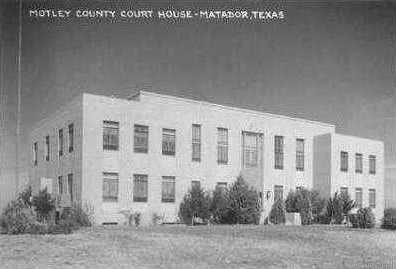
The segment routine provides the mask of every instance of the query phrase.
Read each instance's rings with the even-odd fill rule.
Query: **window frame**
[[[63,128],[60,128],[58,131],[58,156],[61,157],[63,156],[64,143],[64,139]]]
[[[162,145],[161,147],[162,151],[162,155],[169,156],[175,156],[176,154],[176,129],[164,128],[162,128]],[[172,142],[173,144],[173,149],[172,146]],[[173,142],[172,140],[173,138]]]
[[[296,171],[304,171],[305,169],[305,139],[301,138],[297,138],[296,141]],[[302,150],[299,150],[298,145],[300,143],[302,143]]]
[[[58,194],[61,195],[65,192],[64,191],[63,176],[61,175],[59,176],[58,177]]]
[[[38,143],[37,141],[33,143],[33,162],[34,166],[37,166],[38,164]]]
[[[228,134],[228,130],[227,128],[219,127],[217,129],[217,163],[220,164],[228,164],[229,159],[228,157],[229,139]],[[222,139],[225,138],[224,140]]]
[[[349,155],[347,151],[340,151],[340,171],[343,172],[348,172],[349,168]]]
[[[275,135],[274,138],[274,169],[281,170],[285,169],[284,168],[284,136],[279,135]]]
[[[161,202],[164,203],[175,203],[176,199],[176,180],[175,176],[162,176],[161,187]],[[170,193],[171,193],[169,196],[169,189],[171,190]],[[168,186],[166,185],[170,185],[170,187]],[[173,194],[172,192],[173,190]]]
[[[278,201],[279,199],[280,198],[282,200],[284,199],[284,186],[282,185],[274,185],[274,202]],[[277,199],[277,193],[280,193],[280,197],[279,196]]]
[[[102,182],[103,186],[102,193],[102,201],[105,202],[118,202],[119,190],[119,174],[115,172],[103,172],[102,175]],[[109,185],[110,181],[113,185],[115,181],[116,191],[116,195],[106,194],[105,193],[105,183],[107,180],[107,184]],[[110,190],[109,188],[109,192],[110,194]]]
[[[363,154],[361,153],[355,153],[355,173],[357,173],[362,174],[363,172]]]
[[[120,146],[120,124],[118,121],[104,120],[102,122],[103,142],[102,140],[103,148],[103,150],[110,151],[118,151]],[[116,132],[114,133],[110,132],[112,131]],[[104,131],[106,130],[107,132]],[[115,140],[113,141],[110,140]]]
[[[201,162],[202,147],[201,142],[202,144],[202,129],[200,124],[192,124],[192,161],[195,162]],[[194,137],[194,135],[196,135],[199,137]],[[198,132],[193,132],[196,131]]]
[[[146,174],[133,174],[133,202],[144,202],[144,203],[148,202],[148,175]],[[138,191],[137,185],[139,184],[144,184],[143,187],[144,191],[142,192]],[[140,194],[144,192],[144,195],[140,195]]]
[[[74,124],[72,123],[71,122],[68,126],[68,152],[70,153],[74,151]]]
[[[375,175],[376,173],[376,165],[377,167],[376,160],[376,155],[369,155],[369,174],[371,175]]]
[[[50,159],[50,137],[51,136],[47,135],[45,137],[45,158],[43,158],[47,161],[51,160]]]
[[[70,197],[70,201],[73,202],[74,195],[73,188],[74,182],[73,177],[73,173],[69,173],[67,176],[67,193]]]
[[[148,153],[149,147],[149,126],[145,125],[138,124],[134,124],[134,153]],[[143,142],[145,143],[137,143],[139,138],[145,141]]]
[[[259,139],[261,134],[259,133],[252,132],[248,131],[242,131],[242,166],[245,168],[255,168],[259,167]],[[246,143],[247,142],[246,138],[250,136],[255,138],[255,146],[251,146]]]
[[[370,188],[369,191],[369,207],[374,208],[376,208],[376,189],[372,188]],[[375,200],[373,202],[372,198]],[[375,196],[373,197],[371,196]]]
[[[360,187],[356,188],[355,189],[355,199],[356,207],[358,208],[362,208],[363,206],[363,189]],[[358,192],[359,194],[360,201],[358,201]]]

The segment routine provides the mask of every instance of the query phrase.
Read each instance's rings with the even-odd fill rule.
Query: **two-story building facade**
[[[95,222],[100,223],[124,223],[121,211],[130,210],[142,213],[143,221],[150,222],[153,214],[161,215],[167,221],[176,221],[180,202],[192,184],[199,184],[205,189],[210,190],[216,187],[230,185],[240,174],[263,196],[264,216],[268,215],[274,199],[285,198],[288,192],[299,187],[316,188],[328,196],[347,187],[353,200],[357,196],[362,206],[372,206],[378,219],[383,211],[383,142],[335,134],[335,125],[215,104],[143,91],[129,98],[124,99],[88,94],[82,94],[57,112],[37,124],[31,135],[31,144],[33,148],[33,158],[30,171],[30,178],[35,190],[46,185],[65,205],[71,201],[88,202],[94,209]],[[342,172],[338,165],[345,165],[345,151],[348,156],[348,170]],[[355,155],[362,174],[352,164]]]

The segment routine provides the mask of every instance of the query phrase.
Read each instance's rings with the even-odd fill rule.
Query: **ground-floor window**
[[[191,182],[191,186],[192,188],[196,187],[200,188],[201,186],[201,184],[199,180],[194,180]]]
[[[283,200],[283,186],[279,185],[275,185],[274,188],[274,201],[281,200]]]
[[[376,190],[374,189],[369,189],[369,205],[371,208],[375,208],[376,206]]]
[[[362,208],[362,189],[360,188],[356,188],[355,191],[355,199],[356,207],[358,208]]]
[[[348,187],[341,187],[340,190],[340,194],[347,195],[348,193]]]
[[[133,201],[136,202],[147,202],[148,196],[148,177],[147,175],[135,174],[134,176],[133,195]]]
[[[119,182],[118,173],[104,172],[103,175],[103,201],[108,202],[117,202],[118,200],[118,186]]]
[[[171,176],[163,176],[162,179],[162,202],[175,202],[175,177]]]
[[[70,201],[73,202],[73,175],[71,172],[70,175],[69,173],[67,177],[68,183],[68,193],[70,196]]]

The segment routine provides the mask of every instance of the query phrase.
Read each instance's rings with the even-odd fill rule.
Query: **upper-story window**
[[[162,139],[162,154],[165,155],[169,155],[174,156],[175,154],[175,148],[176,130],[163,128]]]
[[[369,173],[372,174],[376,174],[376,157],[377,156],[371,155],[369,157]]]
[[[304,171],[304,158],[305,160],[304,153],[304,139],[296,139],[296,170],[299,171]]]
[[[358,173],[362,173],[363,169],[363,155],[359,153],[356,153],[355,156],[355,172]]]
[[[118,122],[110,121],[103,121],[103,149],[106,150],[118,150],[119,148],[119,124]]]
[[[201,160],[201,125],[197,124],[193,124],[192,127],[192,161],[195,161],[200,162]]]
[[[103,172],[103,201],[108,202],[117,202],[118,200],[118,181],[119,183],[118,173],[107,172]]]
[[[38,163],[37,156],[38,158],[38,142],[34,142],[33,145],[33,164],[36,166]]]
[[[217,128],[217,162],[220,164],[227,164],[228,162],[228,129],[224,128]]]
[[[62,156],[63,154],[64,142],[63,133],[63,129],[59,129],[58,134],[58,152],[59,156]]]
[[[242,144],[243,150],[242,148],[243,154],[243,167],[248,167],[246,168],[253,167],[257,167],[258,165],[258,139],[259,135],[257,133],[247,132],[243,131],[242,134],[243,142],[242,140]]]
[[[342,151],[341,150],[340,157],[340,169],[341,171],[346,172],[348,171],[348,152]]]
[[[47,135],[45,138],[45,160],[48,161],[50,160],[50,137]]]
[[[133,196],[133,201],[136,202],[147,202],[148,198],[148,176],[146,175],[135,174],[134,177]]]
[[[140,125],[136,125],[135,123],[134,128],[134,152],[141,153],[147,153],[148,151],[148,142],[149,130],[148,126]]]
[[[277,169],[283,169],[284,155],[284,137],[282,136],[275,136],[274,143],[274,155],[275,159],[274,168]]]
[[[68,144],[68,149],[69,153],[72,152],[73,152],[74,148],[74,126],[73,124],[69,124],[68,127],[68,139],[69,137]]]

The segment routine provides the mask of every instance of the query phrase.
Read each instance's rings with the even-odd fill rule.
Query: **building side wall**
[[[30,138],[29,178],[34,192],[37,192],[40,188],[42,178],[50,179],[52,183],[52,194],[58,194],[58,176],[62,176],[65,187],[67,180],[67,174],[73,173],[73,199],[81,200],[82,156],[82,98],[80,95],[70,103],[37,124],[31,133]],[[68,140],[68,125],[73,123],[74,131],[74,143],[72,152],[67,151],[69,147]],[[64,141],[63,152],[63,156],[58,156],[58,144],[59,146],[58,131],[61,127],[63,130],[63,137]],[[50,135],[50,159],[46,162],[45,155],[45,136]],[[33,162],[33,143],[38,141],[38,154],[37,167]]]
[[[332,171],[331,194],[337,191],[339,192],[341,187],[347,187],[352,199],[355,199],[355,192],[356,188],[362,188],[363,196],[363,207],[369,207],[369,189],[376,189],[376,206],[373,210],[378,222],[382,218],[384,207],[384,146],[382,142],[350,136],[336,134],[333,136],[332,151]],[[363,169],[362,173],[355,173],[355,154],[359,153],[363,154]],[[344,151],[348,152],[348,171],[341,171],[340,151]],[[369,155],[376,155],[376,174],[370,174],[369,172]]]
[[[247,180],[261,186],[265,194],[270,191],[269,199],[266,203],[269,207],[273,200],[272,192],[275,184],[284,186],[284,196],[297,186],[304,186],[310,189],[313,185],[313,137],[325,133],[334,132],[334,126],[316,124],[308,122],[278,117],[272,117],[231,109],[150,96],[142,96],[139,101],[123,100],[84,94],[83,127],[83,175],[82,198],[94,205],[96,222],[121,222],[123,218],[118,212],[127,209],[146,213],[144,218],[149,222],[153,213],[165,216],[171,222],[177,215],[179,203],[191,185],[191,180],[199,180],[204,189],[214,189],[218,181],[232,183],[242,171],[242,131],[249,131],[263,134],[263,166],[262,179],[257,180],[253,177],[260,177],[260,173],[246,171]],[[120,125],[120,146],[118,151],[103,151],[102,125],[104,120],[118,121]],[[115,172],[119,174],[119,198],[117,203],[102,202],[103,172]],[[133,152],[133,124],[149,125],[149,148],[147,154]],[[148,174],[148,203],[133,202],[133,174]],[[229,161],[227,165],[217,163],[217,127],[227,128],[229,137]],[[161,176],[176,176],[176,203],[161,203]],[[176,156],[165,156],[161,154],[162,128],[176,129]],[[192,124],[202,124],[201,162],[192,162],[191,129]],[[274,135],[284,136],[284,170],[274,170]],[[296,151],[295,142],[296,138],[305,138],[305,170],[297,173],[295,166]]]
[[[332,136],[329,132],[329,134],[325,134],[317,136],[314,139],[313,169],[313,189],[320,191],[321,195],[325,197],[329,197],[331,192],[331,150]]]

